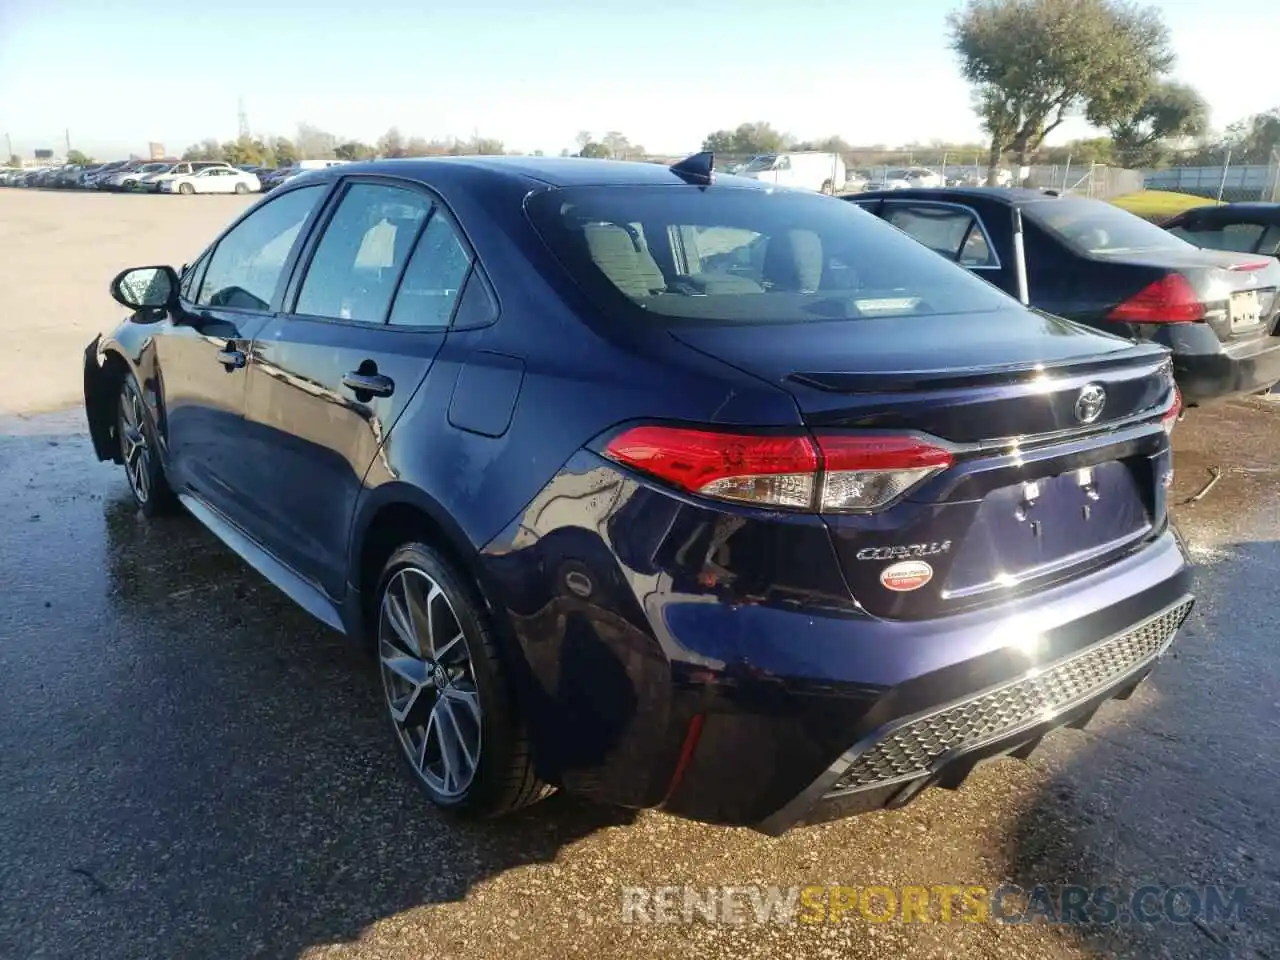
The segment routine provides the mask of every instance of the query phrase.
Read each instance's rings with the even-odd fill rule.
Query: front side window
[[[1280,225],[1273,225],[1268,227],[1258,247],[1258,252],[1267,255],[1280,257]]]
[[[960,267],[932,255],[917,242],[854,205],[796,191],[775,192],[733,188],[593,186],[547,189],[526,201],[532,223],[565,266],[606,315],[616,314],[647,322],[792,323],[956,314],[1018,309],[1018,303]]]
[[[449,326],[457,298],[471,264],[470,257],[449,220],[438,209],[428,223],[415,249],[400,285],[389,319],[391,325],[438,329]]]
[[[223,307],[264,311],[269,309],[286,262],[303,226],[314,208],[324,195],[326,187],[318,184],[292,191],[270,200],[258,207],[220,240],[210,260],[197,301],[200,306]]]
[[[887,221],[934,251],[968,267],[986,267],[994,265],[994,259],[981,226],[972,212],[964,208],[922,204],[903,204],[893,203],[887,205],[883,216]]]
[[[297,314],[381,324],[385,321],[401,273],[409,257],[413,242],[432,207],[431,199],[415,191],[381,184],[355,183],[346,192],[320,240],[303,282],[295,309]]]

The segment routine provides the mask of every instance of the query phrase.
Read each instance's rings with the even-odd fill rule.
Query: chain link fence
[[[871,189],[891,189],[903,186],[981,186],[987,184],[988,170],[986,152],[940,150],[854,150],[841,153],[845,169],[845,183],[836,185],[835,192],[846,194]],[[1030,166],[1021,171],[1009,164],[1002,164],[997,171],[997,184],[1003,187],[1022,186],[1034,189],[1046,189],[1101,199],[1106,199],[1143,190],[1145,177],[1142,172],[1108,165],[1063,163]],[[754,159],[753,154],[716,154],[716,169],[737,173]],[[675,158],[655,158],[670,162]],[[1018,173],[1025,174],[1020,184]]]
[[[1251,201],[1280,202],[1280,149],[1273,150],[1268,163],[1233,163],[1229,151],[1224,153],[1221,165],[1177,164],[1167,169],[1149,172],[1145,178],[1146,189],[1181,193],[1226,202]]]

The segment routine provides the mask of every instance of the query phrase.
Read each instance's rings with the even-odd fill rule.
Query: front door
[[[248,357],[252,340],[272,316],[286,280],[286,270],[309,218],[320,204],[327,187],[319,184],[272,198],[239,220],[184,276],[179,305],[166,322],[168,328],[155,338],[159,392],[163,399],[163,425],[167,463],[177,489],[192,492],[234,520],[242,510],[247,488],[240,442],[242,438]]]
[[[310,262],[286,294],[291,311],[267,324],[253,342],[246,413],[253,445],[247,462],[270,465],[270,472],[258,478],[254,520],[261,540],[278,558],[337,600],[344,594],[349,526],[370,464],[429,369],[443,341],[472,257],[453,221],[431,194],[414,186],[379,180],[347,180],[326,224],[303,256]]]

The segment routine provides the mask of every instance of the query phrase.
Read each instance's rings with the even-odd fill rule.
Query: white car
[[[736,175],[784,186],[802,188],[830,194],[845,185],[847,175],[845,163],[838,153],[801,152],[758,155],[751,159]]]
[[[157,179],[159,191],[164,193],[195,194],[233,193],[238,194],[257,193],[261,188],[259,178],[254,174],[228,166],[210,166],[195,172],[183,175],[167,174]]]
[[[940,188],[946,185],[945,177],[941,174],[928,168],[920,167],[912,167],[889,170],[883,179],[887,182],[900,184],[890,189],[905,188]]]

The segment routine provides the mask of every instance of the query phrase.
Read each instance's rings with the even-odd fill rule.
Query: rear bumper
[[[1187,594],[1138,623],[1058,661],[1031,667],[1016,678],[934,708],[888,723],[852,747],[794,799],[759,825],[764,832],[778,834],[800,822],[815,823],[876,809],[902,807],[931,785],[957,789],[980,762],[1004,755],[1026,756],[1047,732],[1063,726],[1083,727],[1106,699],[1127,698],[1168,649],[1195,601]]]
[[[1172,359],[1176,379],[1185,401],[1194,404],[1267,390],[1280,380],[1280,336],[1263,336],[1240,344],[1227,344],[1225,348],[1212,353],[1183,353],[1175,350]]]
[[[1076,581],[1005,606],[922,623],[876,621],[843,623],[845,645],[862,652],[860,673],[869,683],[852,683],[853,677],[795,679],[778,686],[791,688],[793,696],[749,694],[741,682],[731,709],[709,709],[701,722],[698,741],[676,787],[662,805],[670,812],[700,820],[752,826],[775,836],[795,826],[907,803],[928,785],[957,786],[981,759],[1030,748],[1048,730],[1086,720],[1103,700],[1126,695],[1158,663],[1192,605],[1190,572],[1173,532],[1167,532],[1140,552]],[[810,616],[777,642],[797,645],[822,628]],[[842,665],[825,663],[826,673],[845,673]],[[864,659],[878,648],[880,663]]]

